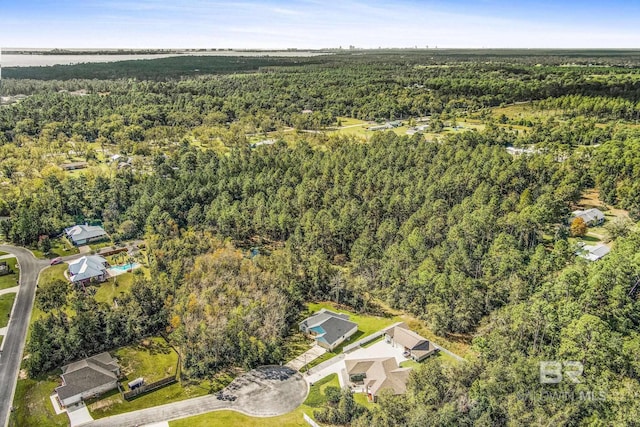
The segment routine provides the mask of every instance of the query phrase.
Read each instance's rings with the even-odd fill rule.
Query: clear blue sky
[[[547,48],[630,47],[640,48],[640,0],[555,0],[528,1],[486,0],[434,1],[406,0],[399,1],[361,0],[265,0],[18,0],[0,0],[0,46],[7,47],[112,48],[228,48],[316,48],[354,45],[367,48],[424,46],[453,47],[538,47]]]

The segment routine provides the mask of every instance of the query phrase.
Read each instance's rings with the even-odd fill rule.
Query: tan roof
[[[405,393],[410,368],[400,368],[397,363],[394,357],[382,358],[360,359],[345,360],[346,371],[349,376],[356,374],[365,374],[364,384],[369,388],[369,393],[376,395],[378,391],[387,388],[392,390],[396,394],[401,394]]]
[[[400,323],[385,331],[385,333],[393,338],[395,342],[402,345],[407,348],[412,349],[417,349],[423,344],[428,343],[428,340],[416,333],[410,330],[405,323]]]

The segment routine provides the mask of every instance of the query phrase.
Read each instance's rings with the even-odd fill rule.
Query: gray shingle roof
[[[56,388],[59,397],[64,400],[65,399],[93,389],[100,386],[114,382],[118,378],[117,373],[119,369],[117,361],[105,352],[80,361],[69,364],[62,367],[63,374],[61,376],[65,385]]]
[[[303,321],[300,325],[305,327],[308,330],[314,328],[316,329],[321,328],[323,332],[318,333],[317,339],[321,339],[331,345],[348,332],[358,325],[357,324],[348,320],[349,316],[345,314],[337,313],[324,309],[321,310],[321,311]]]

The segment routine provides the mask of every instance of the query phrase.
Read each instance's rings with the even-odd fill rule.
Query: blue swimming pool
[[[112,266],[111,269],[119,271],[127,271],[138,267],[140,265],[136,263],[129,263],[127,264],[116,266]]]

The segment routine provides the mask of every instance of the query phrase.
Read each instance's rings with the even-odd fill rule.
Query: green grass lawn
[[[143,395],[128,402],[124,401],[117,390],[102,396],[97,400],[87,401],[87,405],[91,414],[94,419],[102,418],[128,412],[144,409],[169,403],[183,400],[208,394],[211,390],[208,382],[204,382],[199,384],[191,385],[182,387],[179,382]]]
[[[31,249],[33,253],[37,258],[44,259],[51,259],[53,258],[71,255],[79,253],[78,248],[71,244],[66,237],[51,239],[51,249],[46,255],[41,251],[37,249]]]
[[[229,426],[266,427],[308,427],[308,425],[303,419],[304,412],[313,418],[313,411],[321,408],[327,401],[324,391],[329,386],[339,387],[339,382],[337,374],[332,374],[327,377],[315,383],[310,387],[309,394],[303,404],[295,410],[287,414],[275,417],[262,418],[260,417],[251,417],[231,410],[216,411],[196,416],[170,422],[170,427],[224,427]]]
[[[9,258],[2,261],[7,263],[7,265],[12,273],[4,276],[0,276],[0,289],[4,289],[13,287],[18,286],[19,282],[19,270],[16,266],[17,262],[17,258]]]
[[[92,251],[96,251],[96,252],[101,249],[107,247],[111,247],[115,245],[109,240],[105,240],[103,241],[97,242],[89,244],[89,248],[90,247]]]
[[[32,379],[19,379],[17,382],[13,405],[15,409],[11,414],[8,426],[13,427],[31,426],[46,427],[69,426],[69,421],[66,414],[56,415],[49,397],[56,387],[61,384],[59,376],[53,374],[40,380]]]
[[[48,267],[41,271],[39,278],[39,284],[49,283],[55,280],[65,280],[64,273],[68,267],[68,264],[64,263]]]
[[[95,299],[100,302],[104,302],[111,305],[113,302],[114,298],[118,297],[122,294],[129,293],[134,281],[134,273],[124,273],[105,282],[98,285],[97,291],[95,295]]]
[[[200,396],[220,390],[231,382],[234,378],[227,372],[222,372],[216,378],[185,386],[176,383],[138,397],[128,402],[121,397],[120,393],[116,390],[93,400],[87,401],[87,405],[92,416],[97,419],[186,399]],[[126,346],[110,353],[118,359],[125,378],[121,383],[126,390],[128,381],[141,377],[148,383],[176,374],[178,356],[166,343],[162,338],[157,337],[147,339],[137,345]]]
[[[8,324],[11,311],[16,295],[15,293],[8,293],[10,294],[0,295],[0,327],[4,327]]]
[[[354,393],[353,395],[356,403],[369,409],[373,408],[374,407],[378,405],[374,402],[370,402],[366,394],[364,393]]]
[[[420,363],[417,362],[411,359],[407,360],[406,360],[400,363],[400,367],[405,368],[410,368],[414,369],[420,366]]]
[[[120,348],[112,354],[119,360],[121,371],[124,376],[122,383],[125,390],[128,390],[126,383],[142,376],[147,384],[176,374],[178,355],[166,342],[163,338],[155,337],[144,340],[136,345],[132,345]]]

